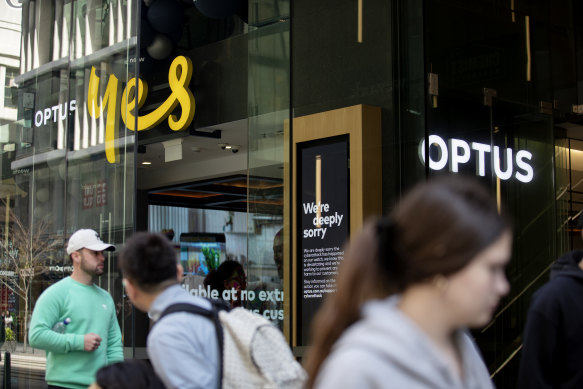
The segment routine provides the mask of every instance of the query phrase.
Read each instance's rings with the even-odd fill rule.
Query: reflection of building
[[[20,6],[12,2],[4,2],[0,4],[0,34],[2,37],[0,48],[0,123],[2,130],[0,136],[0,143],[8,143],[6,140],[9,135],[9,124],[13,123],[16,119],[17,112],[15,102],[13,98],[14,77],[19,74],[20,58],[20,37],[21,29],[20,25],[21,21],[21,10]]]
[[[294,118],[360,104],[381,107],[382,189],[383,209],[388,211],[402,192],[425,177],[451,170],[453,158],[460,173],[476,175],[476,161],[484,157],[482,178],[508,206],[517,230],[513,261],[508,270],[513,290],[494,322],[476,336],[499,387],[512,386],[523,322],[532,291],[547,277],[546,270],[553,259],[571,246],[572,217],[581,209],[580,184],[582,168],[576,151],[583,150],[581,85],[583,78],[580,54],[583,35],[574,15],[581,15],[581,0],[570,0],[564,7],[548,0],[540,6],[485,1],[469,5],[456,1],[329,1],[249,0],[247,9],[224,9],[227,2],[214,1],[216,9],[201,11],[192,1],[40,0],[22,2],[22,62],[0,63],[0,69],[20,68],[11,95],[17,111],[0,118],[0,151],[2,155],[2,185],[12,186],[11,203],[18,214],[33,221],[50,216],[52,235],[64,240],[78,227],[96,228],[106,240],[121,245],[133,231],[174,229],[176,243],[181,232],[226,233],[228,253],[245,263],[249,281],[271,283],[277,273],[273,255],[273,236],[284,226],[284,329],[294,345],[294,317],[289,309],[292,280],[289,212],[292,189],[287,184],[295,163],[288,158]],[[122,300],[123,293],[114,254],[108,257],[108,273],[100,281],[118,302],[126,346],[142,356],[148,322],[144,315],[133,318]],[[498,154],[497,169],[506,170],[506,150],[525,150],[532,154],[533,181],[526,183],[492,171],[489,158]],[[432,170],[421,163],[419,144],[431,135],[439,135],[448,149],[448,160],[440,170]],[[195,103],[178,103],[171,112],[156,111],[180,89],[182,72],[172,67],[175,59],[182,56],[192,61],[191,79],[187,86]],[[136,116],[121,98],[135,74],[147,84],[147,95]],[[177,131],[172,130],[166,113],[177,117],[194,112],[189,123]],[[66,275],[63,271],[45,275],[35,286],[33,300],[52,280]],[[68,265],[62,253],[53,254],[47,266]],[[444,160],[443,150],[428,145],[431,161]],[[144,124],[136,120],[154,112],[157,119]],[[451,150],[452,139],[462,140]],[[97,94],[88,93],[92,84]]]
[[[15,145],[15,140],[17,136],[17,91],[14,79],[20,72],[20,54],[21,16],[21,4],[13,1],[0,2],[0,35],[2,39],[0,43],[0,167],[0,201],[8,201],[16,195],[23,193],[15,184],[10,172],[10,162],[14,155]],[[2,312],[9,310],[16,313],[18,307],[17,295],[3,283],[0,287],[0,308]],[[0,239],[5,240],[7,228],[9,224],[4,214],[0,219]],[[17,276],[12,270],[0,270],[0,276],[13,279]]]
[[[14,298],[14,294],[10,289],[5,286],[1,286],[0,289],[0,310],[3,312],[9,309],[12,311],[16,310],[15,303]]]
[[[0,154],[1,152],[0,199],[14,194],[14,182],[10,180],[10,159],[15,147],[14,142],[17,135],[17,108],[16,104],[17,98],[14,79],[20,72],[20,46],[21,22],[21,5],[16,2],[9,1],[0,3],[0,35],[2,39],[0,46]],[[4,223],[2,223],[2,230],[4,230]]]

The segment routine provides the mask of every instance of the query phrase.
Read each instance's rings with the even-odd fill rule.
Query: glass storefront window
[[[402,134],[395,130],[393,67],[394,63],[392,22],[394,9],[391,2],[381,1],[321,1],[317,3],[291,2],[291,104],[293,108],[288,140],[292,138],[295,130],[293,124],[295,119],[361,104],[380,108],[380,122],[381,140],[369,149],[355,150],[357,154],[377,155],[375,148],[381,148],[382,161],[374,161],[375,170],[382,170],[382,207],[389,210],[402,188],[406,167],[403,163],[402,147],[399,141]],[[310,317],[300,317],[300,304],[311,305],[311,313],[319,307],[295,289],[300,288],[301,276],[290,279],[296,293],[297,311],[291,322],[297,331],[292,331],[292,343],[296,348],[297,355],[302,356],[306,350]],[[302,273],[299,263],[303,258],[299,253],[293,262],[296,266],[294,274]],[[297,168],[298,161],[287,161],[290,174]],[[332,198],[333,194],[322,194],[321,202],[326,203]],[[365,175],[364,172],[350,170],[349,177]],[[286,146],[293,156],[293,147],[300,148],[299,143]],[[334,288],[323,286],[322,297]],[[286,235],[290,236],[301,229],[300,224]],[[356,160],[356,156],[351,155],[349,166]],[[350,139],[347,143],[350,148],[355,139]],[[324,279],[318,279],[320,285],[326,285]],[[362,133],[373,130],[365,126]],[[285,204],[293,202],[290,195]],[[294,243],[286,245],[290,251]],[[290,185],[288,191],[297,190]],[[341,129],[345,123],[338,123]],[[332,252],[341,252],[340,248]]]
[[[3,240],[10,247],[16,244],[23,234],[36,245],[44,247],[42,254],[27,263],[21,260],[19,266],[27,266],[31,269],[23,274],[4,261],[5,274],[14,271],[22,276],[13,288],[2,286],[0,307],[13,313],[16,340],[26,349],[26,333],[28,320],[37,298],[47,287],[71,273],[72,267],[64,249],[68,237],[77,229],[88,228],[96,230],[107,241],[120,246],[134,229],[135,196],[134,153],[134,135],[119,118],[121,106],[119,100],[103,98],[109,77],[116,77],[119,81],[119,92],[136,73],[135,66],[136,38],[132,15],[137,15],[138,1],[58,1],[25,2],[23,6],[23,23],[21,73],[14,78],[18,117],[8,135],[10,145],[2,160],[2,183],[8,188],[3,198],[5,214]],[[106,255],[106,273],[98,279],[98,284],[114,296],[120,318],[124,317],[123,292],[114,252]],[[98,103],[116,105],[112,113],[106,111],[98,118],[90,111],[87,99],[92,70],[101,80],[97,87]],[[106,158],[106,135],[108,123],[113,123],[118,158],[111,164]],[[120,319],[126,348],[133,348],[132,324]],[[26,285],[24,274],[34,274],[29,289],[23,291],[17,285]],[[27,228],[18,230],[19,222]]]
[[[555,17],[549,17],[545,7],[539,8],[520,3],[503,6],[489,2],[471,6],[453,1],[431,1],[426,4],[424,11],[424,47],[426,83],[423,87],[426,94],[426,150],[433,161],[448,161],[439,168],[428,167],[429,175],[444,174],[465,174],[478,176],[491,190],[514,223],[514,247],[512,260],[507,269],[511,290],[490,324],[474,334],[495,382],[500,387],[515,387],[521,344],[521,336],[532,293],[547,280],[549,266],[566,247],[565,236],[570,218],[562,193],[568,185],[565,178],[566,145],[557,140],[555,125],[562,103],[552,99],[558,92],[573,101],[568,95],[573,82],[560,83],[559,79],[575,75],[563,61],[567,73],[559,77],[551,71],[554,63],[562,60],[541,54],[552,50],[554,36],[572,36],[573,32],[570,22],[555,27]],[[440,147],[435,141],[436,135],[445,142]],[[553,10],[552,14],[559,15],[562,11]],[[467,155],[462,151],[467,144]],[[569,53],[564,59],[568,63]]]
[[[249,79],[248,106],[249,112],[248,197],[249,201],[247,226],[249,231],[248,258],[254,262],[248,270],[249,285],[254,282],[253,288],[258,296],[263,296],[254,303],[264,316],[280,327],[289,338],[290,311],[289,306],[289,281],[291,274],[289,255],[285,250],[289,233],[289,224],[285,226],[284,207],[284,169],[285,157],[284,126],[289,119],[290,73],[290,37],[289,2],[281,1],[278,8],[280,14],[259,16],[249,34]]]
[[[142,117],[153,111],[157,103],[168,97],[168,67],[177,55],[192,60],[193,73],[190,85],[196,107],[192,123],[182,131],[172,132],[164,121],[138,134],[137,175],[139,215],[146,208],[148,217],[137,221],[137,228],[167,234],[175,244],[185,270],[183,287],[194,295],[223,289],[211,280],[225,269],[233,269],[222,281],[245,286],[238,300],[242,306],[264,316],[283,329],[288,313],[284,311],[285,296],[283,282],[284,265],[280,261],[282,249],[278,239],[283,239],[283,131],[284,123],[289,117],[289,1],[268,2],[255,1],[234,12],[182,4],[178,7],[182,16],[174,29],[164,25],[152,5],[142,8],[142,51],[140,56],[141,76],[148,84],[149,98],[138,114]],[[156,52],[156,38],[149,35],[146,28],[152,29],[155,35],[163,32],[170,38],[171,54]],[[147,326],[147,321],[141,320],[140,326]],[[164,11],[171,13],[177,10],[168,8]]]

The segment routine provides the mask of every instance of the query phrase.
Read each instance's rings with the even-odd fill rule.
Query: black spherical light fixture
[[[147,9],[147,18],[152,27],[159,32],[166,34],[169,34],[182,27],[182,21],[183,9],[180,3],[175,0],[155,0]]]

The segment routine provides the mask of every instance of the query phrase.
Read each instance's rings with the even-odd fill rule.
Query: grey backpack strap
[[[219,372],[218,389],[222,389],[223,373],[223,330],[218,317],[218,311],[220,306],[212,300],[210,300],[213,309],[209,310],[196,305],[188,303],[177,303],[169,305],[162,313],[159,317],[158,321],[163,317],[171,313],[186,312],[206,317],[214,323],[216,331],[219,357]]]

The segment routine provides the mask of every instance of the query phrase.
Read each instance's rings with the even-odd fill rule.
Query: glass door
[[[490,187],[500,206],[514,223],[514,243],[512,260],[506,271],[512,289],[502,302],[491,323],[474,334],[497,387],[514,387],[520,358],[521,336],[532,292],[548,279],[548,268],[557,256],[556,202],[554,162],[555,154],[553,104],[549,57],[531,54],[549,50],[547,16],[532,9],[519,9],[510,2],[504,7],[489,1],[467,4],[454,1],[425,1],[424,18],[424,38],[426,86],[425,143],[419,145],[419,154],[422,161],[424,153],[429,155],[428,175],[447,174],[464,174],[477,177]]]

